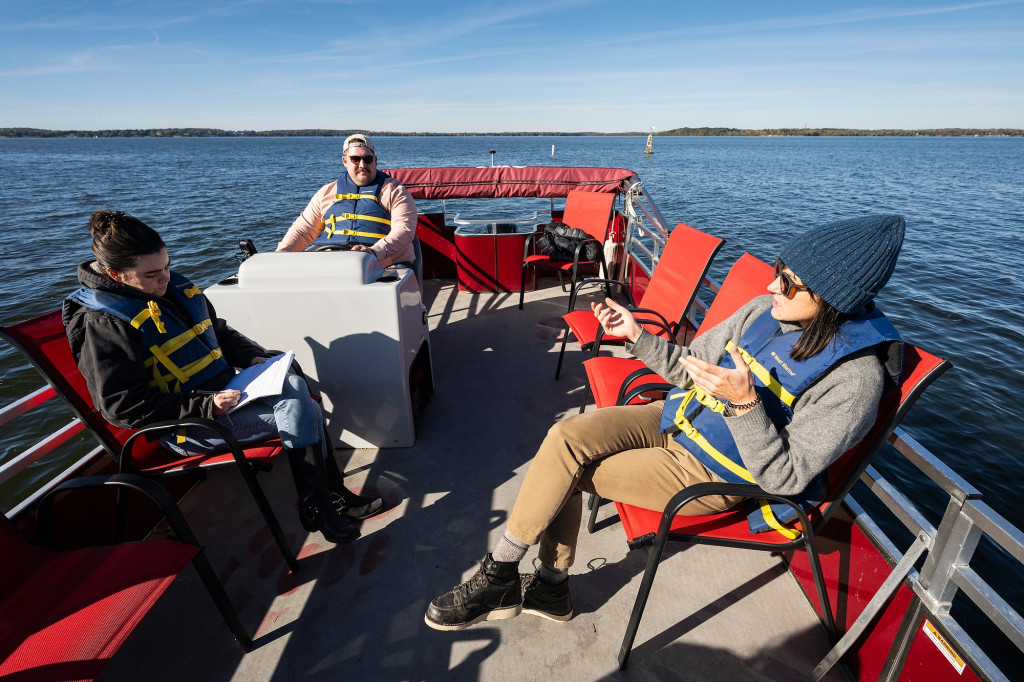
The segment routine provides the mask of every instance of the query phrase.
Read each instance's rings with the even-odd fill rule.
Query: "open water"
[[[911,434],[984,493],[984,499],[1018,527],[1024,527],[1024,511],[1019,504],[1024,423],[1020,408],[1024,387],[1024,315],[1022,311],[1024,259],[1024,140],[1007,138],[655,138],[654,155],[643,155],[644,137],[394,137],[375,140],[382,167],[472,165],[496,164],[609,166],[635,170],[670,225],[680,221],[728,239],[710,273],[719,280],[744,249],[768,261],[792,234],[814,224],[869,213],[901,213],[907,220],[906,240],[895,274],[878,300],[905,338],[951,360],[956,367],[934,385],[903,423]],[[133,213],[162,233],[176,267],[205,287],[234,271],[237,239],[252,238],[260,250],[271,250],[315,190],[340,172],[340,138],[181,138],[177,139],[0,139],[0,253],[4,254],[0,322],[13,321],[54,309],[76,285],[75,266],[89,257],[88,215],[99,207]],[[13,349],[0,343],[0,405],[6,405],[41,385],[41,380]],[[1024,603],[1021,569],[990,549],[983,564],[988,577],[1020,609]],[[933,488],[882,454],[877,465],[918,499],[933,495]],[[0,464],[35,442],[40,437],[6,426],[0,437]],[[49,431],[68,422],[71,413],[51,410]],[[27,479],[46,475],[46,465],[28,471]],[[0,509],[11,498],[0,490]],[[930,504],[935,519],[942,507]],[[546,208],[546,199],[528,208]]]

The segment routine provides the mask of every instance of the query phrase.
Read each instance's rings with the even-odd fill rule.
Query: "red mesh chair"
[[[61,318],[61,310],[56,310],[19,323],[0,327],[0,335],[18,349],[39,372],[118,463],[122,473],[136,473],[153,477],[189,474],[204,475],[207,470],[235,466],[241,474],[285,558],[288,565],[293,572],[298,570],[298,563],[256,477],[257,470],[269,470],[282,449],[281,441],[275,440],[242,449],[229,431],[211,420],[185,420],[180,422],[214,429],[233,447],[227,452],[181,458],[155,442],[141,439],[130,448],[125,447],[135,430],[113,426],[95,409],[85,381],[73,358]],[[172,428],[166,422],[157,428]],[[152,424],[147,430],[158,427]]]
[[[833,642],[835,634],[834,618],[814,542],[815,534],[823,528],[898,424],[930,383],[950,367],[951,363],[909,344],[905,344],[899,383],[883,395],[873,427],[863,439],[827,469],[828,499],[808,513],[786,497],[768,494],[755,484],[703,483],[685,488],[675,495],[662,511],[654,511],[615,502],[630,549],[651,547],[649,559],[619,653],[620,670],[626,665],[666,542],[689,542],[763,551],[778,552],[803,548],[807,552],[825,628]],[[798,519],[789,525],[791,538],[774,531],[757,534],[750,532],[745,511],[741,508],[717,514],[690,516],[677,515],[680,509],[690,501],[708,495],[738,495],[760,498],[789,505],[798,511]]]
[[[582,230],[589,235],[589,239],[582,241],[577,247],[572,261],[555,260],[543,254],[529,254],[536,240],[543,232],[532,233],[525,242],[522,269],[519,305],[519,310],[523,309],[527,272],[528,267],[539,267],[554,270],[560,274],[567,272],[571,274],[570,290],[575,291],[580,265],[601,265],[603,272],[608,273],[602,250],[611,224],[611,214],[615,195],[611,193],[601,193],[578,190],[571,190],[567,196],[562,221],[565,225]],[[581,253],[587,243],[597,243],[599,257],[597,261],[581,260]]]
[[[695,338],[731,315],[740,307],[758,295],[764,294],[773,277],[774,267],[745,252],[732,266],[694,336]],[[638,360],[630,358],[596,357],[585,361],[584,366],[587,376],[587,383],[580,411],[584,412],[591,390],[598,408],[617,404],[617,396],[627,376],[634,381],[646,375],[645,381],[664,382],[664,379],[651,372]],[[655,272],[660,272],[660,265]]]
[[[240,647],[247,652],[253,643],[207,558],[169,494],[157,484],[135,475],[118,475],[67,480],[45,496],[39,507],[38,530],[41,545],[49,544],[52,500],[59,493],[101,485],[127,487],[143,493],[160,506],[178,540],[162,539],[62,551],[56,551],[29,543],[5,517],[0,515],[0,651],[0,678],[21,681],[90,680],[95,678],[149,610],[177,577],[192,563]]]
[[[629,299],[630,308],[639,318],[653,317],[652,322],[643,322],[642,326],[653,334],[675,339],[688,324],[687,315],[696,297],[701,284],[714,258],[725,241],[680,222],[669,236],[659,261],[641,301],[642,308],[637,306],[628,287],[617,280],[585,280],[574,289],[570,301],[570,312],[562,316],[566,324],[554,378],[558,381],[570,330],[583,351],[591,350],[594,357],[598,355],[602,341],[622,343],[624,338],[605,335],[596,318],[589,309],[575,310],[575,298],[578,288],[601,281],[618,286]]]

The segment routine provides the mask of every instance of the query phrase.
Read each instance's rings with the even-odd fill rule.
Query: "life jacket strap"
[[[373,194],[347,193],[349,194],[335,194],[335,201],[350,200],[358,200],[362,199],[378,201],[377,195]]]
[[[765,387],[778,397],[785,404],[791,407],[795,400],[795,396],[785,389],[777,379],[759,362],[744,349],[737,346],[734,342],[729,341],[726,346],[727,353],[736,347],[753,375],[759,379]]]
[[[714,447],[690,422],[684,415],[686,407],[691,400],[697,399],[711,409],[716,409],[698,398],[698,393],[705,393],[694,386],[683,398],[674,418],[674,422],[680,431],[717,462],[735,475],[750,483],[757,483],[747,469],[730,459]],[[758,501],[759,510],[768,526],[788,539],[792,540],[798,537],[799,533],[781,523],[775,516],[767,499],[761,497]],[[712,397],[711,400],[721,403]]]
[[[179,368],[170,359],[158,346],[152,346],[150,350],[154,357],[146,361],[147,365],[152,364],[153,372],[153,379],[148,382],[148,386],[158,388],[164,393],[181,392],[181,386],[187,382],[189,378],[206,368],[210,363],[223,357],[223,352],[219,347],[214,349],[209,353],[198,359]],[[165,375],[160,370],[161,364],[171,373]],[[171,387],[171,382],[175,378],[178,383]]]
[[[346,213],[334,214],[325,219],[325,231],[330,239],[335,233],[350,236],[358,236],[378,238],[384,238],[386,234],[362,232],[346,229],[338,230],[335,223],[339,220],[363,220],[381,223],[389,226],[392,222],[388,219],[358,214]]]
[[[768,526],[788,539],[793,540],[799,536],[800,532],[784,525],[778,520],[774,514],[769,501],[765,498],[759,498],[758,501],[759,508]]]
[[[159,346],[161,353],[167,356],[175,352],[197,337],[201,335],[212,326],[212,321],[207,318],[173,338],[164,343]],[[147,359],[147,365],[152,364],[153,359]]]
[[[756,482],[748,470],[730,459],[714,447],[692,424],[685,416],[685,410],[691,400],[697,399],[711,409],[721,412],[724,408],[724,404],[710,396],[700,389],[694,387],[687,392],[683,398],[673,420],[682,433],[722,466],[740,478],[751,483]],[[714,406],[709,405],[698,397],[699,392],[703,398],[713,400],[718,404],[718,409]]]
[[[201,295],[201,290],[194,283],[190,288],[182,290],[182,292],[187,298],[191,298],[197,295]]]
[[[137,329],[148,319],[152,319],[157,330],[161,334],[166,333],[165,327],[160,320],[161,312],[156,301],[151,300],[147,302],[147,307],[140,312],[136,317],[132,319],[130,324]]]

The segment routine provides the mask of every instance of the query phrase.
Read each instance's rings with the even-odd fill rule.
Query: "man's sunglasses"
[[[354,164],[358,165],[359,161],[363,161],[367,165],[371,164],[375,159],[375,155],[349,155],[348,160]]]
[[[788,274],[784,272],[785,265],[780,259],[776,259],[774,265],[774,276],[775,280],[780,280],[780,286],[781,294],[789,299],[795,292],[802,291],[811,291],[808,286],[794,283]]]

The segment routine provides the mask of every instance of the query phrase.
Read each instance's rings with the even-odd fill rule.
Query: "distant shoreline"
[[[373,136],[390,137],[523,137],[647,136],[648,132],[622,132],[610,133],[588,132],[495,132],[482,133],[460,132],[453,133],[312,129],[255,131],[251,130],[234,131],[206,128],[170,128],[87,130],[50,130],[31,128],[0,128],[0,138],[172,138],[195,137],[343,137],[359,132]],[[682,136],[747,137],[1018,137],[1024,137],[1024,130],[1004,128],[993,129],[951,128],[909,130],[897,129],[794,128],[750,129],[701,127],[697,128],[681,128],[653,133],[658,137]]]

